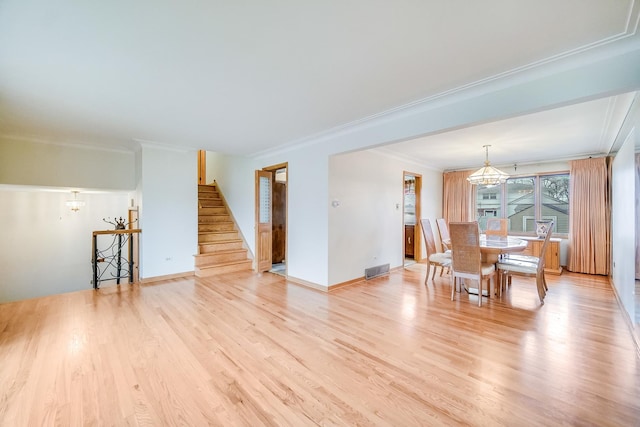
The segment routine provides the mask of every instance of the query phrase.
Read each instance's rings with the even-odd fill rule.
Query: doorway
[[[198,184],[201,185],[206,185],[206,151],[204,150],[199,150],[198,153]]]
[[[418,221],[421,216],[420,195],[421,193],[422,179],[421,175],[409,172],[403,172],[403,252],[404,266],[411,265],[421,260],[421,235]]]
[[[260,182],[256,181],[256,198],[257,213],[260,209],[270,212],[269,223],[263,222],[262,215],[256,217],[256,230],[261,229],[263,230],[256,242],[256,258],[260,260],[258,272],[266,271],[285,276],[287,275],[287,236],[288,164],[284,163],[267,167],[256,173],[264,180],[268,176],[269,183],[262,182],[262,188],[269,187],[270,196],[259,194]]]

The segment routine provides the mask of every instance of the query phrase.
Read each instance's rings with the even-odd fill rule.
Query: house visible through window
[[[498,186],[478,186],[476,196],[476,207],[477,217],[481,230],[485,230],[487,217],[494,217],[507,218],[509,222],[509,234],[535,234],[535,221],[539,219],[553,219],[555,223],[554,233],[567,235],[569,227],[569,173],[563,173],[509,178],[505,184]]]

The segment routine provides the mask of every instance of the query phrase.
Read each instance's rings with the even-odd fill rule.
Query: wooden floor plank
[[[280,275],[237,272],[210,278],[182,278],[146,285],[122,285],[0,305],[0,425],[24,426],[31,425],[377,425],[382,426],[443,425],[638,425],[640,418],[640,358],[607,278],[569,273],[548,277],[549,289],[544,306],[539,304],[533,279],[516,277],[502,299],[490,298],[477,308],[477,297],[463,294],[451,302],[448,275],[424,285],[425,265],[417,264],[379,278],[324,293],[289,283]]]

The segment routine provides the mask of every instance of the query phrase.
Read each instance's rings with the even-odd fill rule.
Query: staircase
[[[248,258],[247,249],[243,247],[243,241],[215,185],[198,185],[198,236],[199,250],[195,258],[195,276],[204,277],[235,271],[248,270],[252,269],[252,260]]]

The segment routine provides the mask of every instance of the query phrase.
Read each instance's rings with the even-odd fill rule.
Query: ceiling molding
[[[637,14],[633,32],[624,32],[578,48],[556,55],[479,80],[444,91],[434,95],[334,127],[330,129],[264,150],[255,153],[248,157],[259,158],[289,152],[323,142],[334,137],[346,134],[377,125],[404,115],[409,115],[496,91],[534,80],[601,60],[606,57],[616,56],[623,52],[631,52],[640,49],[640,38],[630,39],[636,32],[637,24],[640,18]],[[614,51],[602,52],[601,48],[609,46],[613,42],[627,39],[631,42]]]
[[[366,150],[375,154],[400,161],[409,164],[414,165],[423,169],[430,170],[438,172],[444,172],[443,169],[434,167],[415,160],[416,159],[406,156],[399,152],[383,147],[378,147]]]
[[[131,154],[134,151],[129,148],[121,147],[111,145],[106,145],[90,143],[63,141],[56,139],[50,139],[30,136],[9,134],[0,134],[0,142],[3,141],[28,142],[32,143],[82,149],[86,150],[111,152]]]
[[[177,152],[181,153],[198,151],[197,148],[169,144],[157,142],[155,141],[136,138],[133,138],[133,142],[141,148],[151,148]]]
[[[617,137],[622,128],[624,123],[631,111],[634,101],[637,97],[637,91],[616,96],[611,98],[603,125],[600,137],[600,142],[602,147],[602,151],[610,154],[616,151],[614,149]]]

